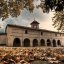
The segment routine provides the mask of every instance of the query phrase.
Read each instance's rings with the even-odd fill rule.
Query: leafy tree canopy
[[[1,17],[3,21],[4,19],[8,18],[9,15],[13,16],[11,17],[16,17],[20,15],[21,10],[23,10],[25,8],[31,12],[33,12],[34,8],[35,8],[33,2],[35,0],[0,0],[0,19]],[[43,10],[44,13],[49,13],[49,11],[54,9],[56,11],[63,11],[64,7],[64,0],[39,0],[41,1],[40,5],[36,6],[36,8],[40,8],[39,7]]]
[[[55,13],[53,19],[52,18],[53,22],[53,26],[57,28],[58,31],[60,31],[64,32],[64,11],[59,12],[59,11]]]

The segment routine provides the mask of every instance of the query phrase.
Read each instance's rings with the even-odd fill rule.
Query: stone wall
[[[0,33],[0,47],[2,45],[6,45],[7,40],[6,35],[7,34],[3,34],[1,35]]]
[[[33,46],[33,40],[36,39],[37,39],[39,47],[40,45],[41,38],[42,39],[46,40],[45,41],[45,45],[47,46],[47,40],[49,39],[51,42],[51,46],[53,46],[52,41],[55,40],[56,42],[56,47],[57,45],[58,47],[57,42],[59,39],[61,43],[61,45],[64,45],[63,41],[64,43],[64,34],[52,32],[46,31],[43,30],[43,31],[34,30],[26,28],[22,28],[10,26],[8,26],[6,31],[7,33],[7,43],[5,43],[9,46],[13,46],[13,43],[15,38],[19,38],[21,43],[21,47],[22,46],[25,44],[23,43],[26,38],[30,40],[30,46]],[[25,35],[25,31],[26,29],[28,33],[26,34]],[[41,33],[42,31],[42,35]]]

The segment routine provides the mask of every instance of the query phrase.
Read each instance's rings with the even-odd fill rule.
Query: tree
[[[2,20],[3,20],[9,17],[10,14],[12,17],[16,17],[19,16],[21,12],[24,8],[28,10],[28,12],[29,10],[31,14],[32,13],[35,7],[34,5],[33,2],[35,0],[0,0],[0,18],[2,18]],[[64,0],[39,0],[42,2],[40,4],[36,6],[36,8],[41,8],[44,13],[49,13],[50,9],[51,11],[54,10],[55,11],[54,18],[53,16],[53,21],[54,25],[53,23],[54,27],[57,27],[57,29],[63,31],[64,29]]]
[[[1,17],[3,21],[4,19],[8,18],[9,15],[13,16],[11,17],[15,17],[19,16],[21,11],[25,8],[31,12],[33,12],[34,8],[34,6],[33,1],[35,0],[0,0],[0,19]],[[49,13],[50,9],[53,10],[54,9],[56,11],[63,11],[64,5],[64,0],[39,0],[41,1],[40,5],[36,6],[38,9],[40,7],[43,11],[45,13]]]
[[[0,18],[2,18],[2,20],[6,19],[10,14],[12,17],[16,17],[20,15],[21,10],[23,10],[25,8],[31,12],[32,12],[34,8],[33,1],[34,0],[0,0]]]
[[[59,31],[64,31],[64,11],[60,11],[62,12],[55,12],[54,16],[52,20],[53,20],[53,26],[58,28],[56,29]]]

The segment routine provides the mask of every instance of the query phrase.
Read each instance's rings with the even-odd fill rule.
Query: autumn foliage
[[[34,8],[35,8],[33,2],[35,1],[33,0],[0,0],[0,19],[1,17],[3,21],[4,19],[8,18],[9,15],[13,16],[11,17],[16,17],[20,15],[21,12],[25,7],[28,11],[33,12]],[[40,8],[39,7],[43,10],[44,13],[49,13],[49,11],[54,9],[56,11],[63,11],[64,5],[64,0],[39,0],[41,1],[40,5],[36,6],[36,8]]]

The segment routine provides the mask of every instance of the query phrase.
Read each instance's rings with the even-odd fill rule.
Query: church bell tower
[[[39,29],[39,24],[35,19],[31,24],[31,28],[38,29]]]

